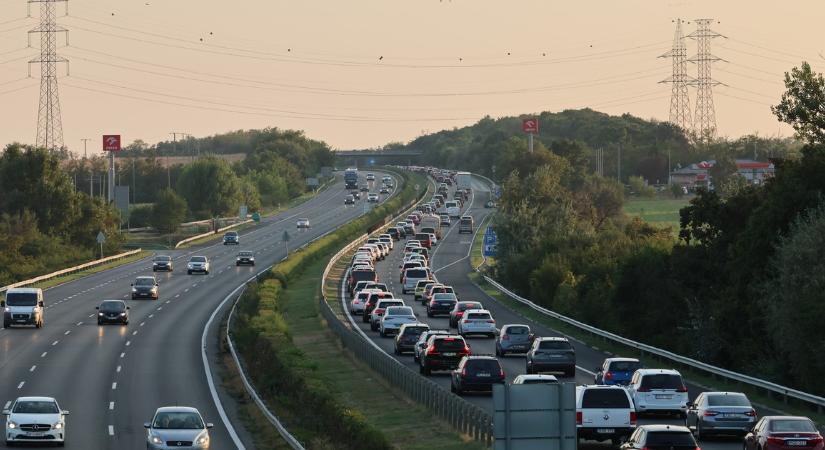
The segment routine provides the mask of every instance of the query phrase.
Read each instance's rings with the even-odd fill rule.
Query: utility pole
[[[694,118],[694,130],[700,140],[705,141],[712,139],[716,134],[717,128],[712,86],[723,84],[712,79],[711,67],[712,63],[723,60],[711,54],[711,39],[724,36],[710,29],[713,19],[696,19],[697,30],[687,36],[696,40],[698,48],[697,55],[687,60],[697,64],[698,70],[698,75],[697,79],[689,83],[697,88],[696,112]]]
[[[87,157],[87,142],[91,140],[91,139],[86,138],[82,138],[81,141],[83,141],[84,149],[84,161]]]
[[[682,30],[682,23],[685,23],[680,19],[673,20],[676,25],[672,49],[668,52],[660,56],[660,58],[672,58],[672,76],[665,80],[659,82],[672,84],[672,90],[669,119],[671,123],[680,127],[686,131],[691,130],[693,125],[691,119],[689,94],[688,89],[688,83],[695,80],[687,76],[687,51]]]
[[[618,144],[617,161],[617,181],[621,182],[621,143]]]
[[[66,2],[66,14],[68,14],[68,0],[28,0],[28,14],[31,18],[31,4],[40,3],[40,24],[28,32],[29,47],[31,47],[31,38],[34,33],[40,33],[40,55],[29,61],[29,76],[31,76],[31,64],[39,64],[41,69],[41,79],[36,142],[37,147],[44,148],[50,151],[60,150],[64,147],[60,104],[58,91],[57,68],[57,63],[66,63],[68,72],[68,60],[57,55],[57,33],[66,33],[66,40],[68,44],[68,30],[56,23],[55,2]]]

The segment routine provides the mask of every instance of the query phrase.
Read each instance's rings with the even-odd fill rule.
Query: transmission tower
[[[669,121],[687,131],[692,129],[688,83],[694,80],[687,75],[687,52],[682,29],[682,23],[685,23],[680,19],[675,19],[676,29],[674,36],[673,46],[670,51],[660,56],[660,58],[672,58],[672,76],[669,78],[659,83],[672,83],[672,94],[670,104],[670,110]]]
[[[687,36],[696,40],[698,49],[697,55],[687,60],[697,64],[698,70],[698,78],[689,83],[697,87],[696,110],[694,117],[694,130],[700,140],[707,140],[713,138],[716,134],[717,129],[716,125],[715,110],[713,99],[713,86],[723,84],[712,79],[711,68],[712,63],[723,60],[711,54],[711,39],[718,37],[725,37],[709,28],[714,19],[696,19],[697,30]]]
[[[58,63],[68,63],[67,59],[57,55],[57,34],[65,33],[68,42],[68,30],[56,24],[56,3],[64,2],[68,11],[68,0],[28,0],[29,16],[31,16],[31,4],[39,4],[40,10],[40,24],[29,32],[29,46],[31,46],[31,38],[34,33],[40,33],[40,56],[29,61],[29,76],[31,76],[31,64],[40,64],[41,72],[41,83],[38,116],[36,146],[53,151],[63,149],[63,138],[60,103],[58,90],[57,69]]]

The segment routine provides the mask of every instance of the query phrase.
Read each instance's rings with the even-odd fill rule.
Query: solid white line
[[[94,314],[90,314],[89,316],[90,318],[94,317]]]
[[[113,382],[112,385],[112,390],[116,390],[117,386],[117,382]]]
[[[114,436],[114,429],[113,425],[109,425],[108,428],[109,437],[110,436]]]
[[[30,372],[34,372],[35,371],[37,366],[35,365],[34,365],[30,368]]]
[[[114,410],[115,405],[115,401],[114,403],[113,401],[109,403],[109,410]]]
[[[25,384],[25,381],[21,381],[17,388],[17,389],[21,389]]]

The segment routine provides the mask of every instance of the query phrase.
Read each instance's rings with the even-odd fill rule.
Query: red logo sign
[[[528,119],[523,119],[523,131],[527,133],[537,134],[539,131],[539,124],[538,119],[534,118],[530,118]]]
[[[121,151],[121,135],[103,135],[103,151]]]

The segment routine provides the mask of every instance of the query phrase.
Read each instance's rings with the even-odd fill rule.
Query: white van
[[[609,440],[616,446],[630,436],[637,426],[637,417],[633,402],[628,392],[620,386],[592,385],[576,386],[576,409],[577,435],[578,439],[601,441]]]
[[[458,218],[461,216],[461,212],[459,204],[457,201],[446,201],[445,204],[445,209],[450,218]]]
[[[41,328],[44,323],[44,301],[42,288],[11,288],[6,293],[5,300],[0,302],[0,306],[4,307],[4,328],[8,328],[13,325],[33,325],[37,328]]]

